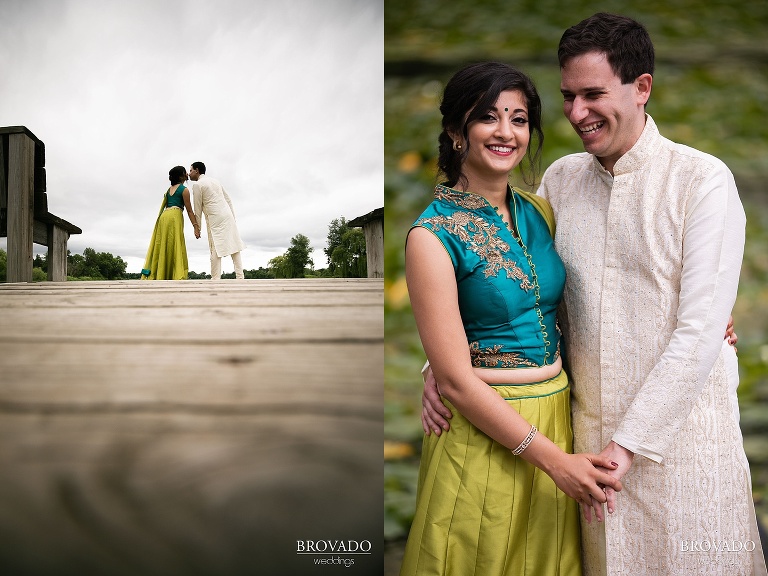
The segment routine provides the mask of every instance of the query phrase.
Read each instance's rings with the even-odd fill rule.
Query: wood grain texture
[[[0,284],[0,573],[68,575],[327,574],[344,566],[314,566],[314,557],[296,555],[297,539],[370,540],[373,554],[354,556],[348,574],[380,574],[382,569],[383,319],[383,281],[353,280],[118,282]]]
[[[6,274],[8,281],[14,282],[31,280],[32,274],[34,209],[33,205],[34,167],[34,142],[24,134],[10,134],[8,153],[9,157],[8,166],[7,232],[8,236],[7,255],[7,269]]]

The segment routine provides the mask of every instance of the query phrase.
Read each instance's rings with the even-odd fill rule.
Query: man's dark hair
[[[204,163],[202,162],[193,162],[192,164],[192,168],[196,169],[201,174],[205,174],[206,172],[206,168]]]
[[[615,75],[620,78],[622,84],[630,83],[640,76],[647,73],[653,75],[654,69],[654,48],[649,35],[644,26],[631,18],[607,13],[597,13],[566,30],[561,38],[558,49],[559,67],[564,68],[569,59],[591,52],[604,52]]]

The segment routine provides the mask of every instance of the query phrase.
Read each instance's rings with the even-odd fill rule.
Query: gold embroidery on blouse
[[[461,192],[442,185],[436,185],[434,197],[439,200],[447,201],[463,208],[472,210],[484,208],[490,206],[486,199],[478,195]]]
[[[479,349],[479,342],[471,342],[469,346],[473,367],[479,367],[492,368],[496,367],[507,368],[515,368],[520,366],[539,367],[537,364],[525,358],[521,357],[520,353],[511,352],[503,353],[498,352],[502,347],[502,345],[495,345],[491,348]]]
[[[443,228],[449,233],[459,237],[459,239],[468,244],[468,247],[487,263],[484,273],[485,277],[497,276],[502,269],[506,271],[508,279],[520,280],[520,287],[526,291],[535,288],[529,278],[516,262],[504,258],[502,254],[510,251],[510,246],[496,235],[500,228],[488,222],[480,216],[466,212],[455,212],[450,217],[440,215],[419,220],[416,224],[421,225],[428,222],[436,230]]]

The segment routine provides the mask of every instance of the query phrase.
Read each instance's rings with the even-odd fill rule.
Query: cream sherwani
[[[567,269],[562,321],[566,356],[570,368],[575,451],[599,452],[612,440],[638,454],[617,498],[617,509],[603,524],[582,522],[585,575],[741,575],[766,574],[752,502],[750,474],[739,426],[735,392],[738,381],[735,352],[722,338],[736,295],[744,244],[745,216],[731,172],[716,158],[663,138],[648,115],[645,130],[635,146],[616,163],[612,177],[590,153],[573,154],[557,161],[545,172],[539,192],[551,202],[557,221],[556,247]]]
[[[246,247],[239,234],[230,197],[218,181],[202,173],[193,185],[194,210],[198,223],[202,222],[202,215],[205,214],[207,230],[211,255],[212,277],[216,280],[221,274],[221,258],[232,254],[235,265],[236,277],[242,278],[243,273],[239,252]]]

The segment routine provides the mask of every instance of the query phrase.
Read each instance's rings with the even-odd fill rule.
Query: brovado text
[[[725,540],[719,541],[712,541],[706,540],[702,541],[688,540],[682,540],[680,550],[687,553],[696,552],[708,552],[712,551],[719,552],[751,552],[755,550],[755,544],[752,540],[742,541],[729,541]]]
[[[359,541],[353,540],[297,540],[297,553],[310,554],[334,553],[361,554],[367,554],[371,552],[372,545],[370,541],[366,540]]]

